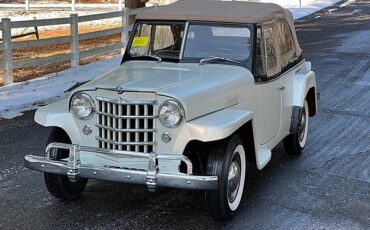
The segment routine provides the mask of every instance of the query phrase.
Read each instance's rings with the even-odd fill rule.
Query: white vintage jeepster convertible
[[[316,114],[316,79],[310,63],[303,58],[297,39],[291,13],[274,4],[215,1],[199,1],[187,0],[149,10],[137,16],[121,65],[100,77],[74,90],[68,99],[39,109],[35,116],[36,122],[47,127],[53,127],[44,156],[25,156],[25,163],[28,168],[44,172],[47,188],[54,197],[70,201],[80,195],[89,179],[146,185],[152,192],[158,186],[205,190],[206,203],[211,214],[217,218],[231,219],[241,202],[246,180],[246,162],[255,163],[258,169],[264,168],[271,158],[271,150],[282,141],[288,154],[299,155],[307,143],[308,119]]]

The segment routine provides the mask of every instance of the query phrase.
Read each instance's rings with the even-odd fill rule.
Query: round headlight
[[[71,110],[76,117],[80,119],[87,119],[91,117],[94,111],[95,106],[94,103],[93,99],[88,95],[84,93],[77,93],[72,97],[71,104]]]
[[[169,128],[175,128],[179,126],[183,120],[184,116],[184,111],[181,105],[177,102],[173,100],[168,100],[161,104],[160,108],[159,109],[159,119],[163,125]]]

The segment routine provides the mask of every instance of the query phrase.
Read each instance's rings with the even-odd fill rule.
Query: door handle
[[[278,88],[281,92],[282,91],[285,90],[285,86],[282,86]]]

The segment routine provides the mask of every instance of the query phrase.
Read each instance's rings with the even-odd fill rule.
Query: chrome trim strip
[[[95,98],[99,101],[102,101],[111,103],[121,105],[153,105],[157,102],[154,100],[126,100],[120,97],[116,98],[109,98],[98,96]]]
[[[107,139],[106,139],[96,136],[96,139],[101,141],[106,142],[110,144],[117,145],[135,145],[133,146],[138,145],[156,145],[156,142],[122,142],[114,141]]]
[[[153,119],[157,117],[158,116],[152,115],[154,116],[145,116],[137,115],[121,116],[112,114],[99,111],[96,113],[98,114],[111,117],[115,118],[119,118],[136,119]],[[121,103],[120,105],[122,105]]]
[[[107,126],[96,124],[96,127],[101,128],[107,129],[111,131],[122,132],[155,132],[158,130],[154,129],[124,129],[112,128]]]

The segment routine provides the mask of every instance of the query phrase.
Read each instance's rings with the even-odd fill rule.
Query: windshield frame
[[[255,28],[254,24],[236,23],[219,22],[199,21],[186,21],[152,20],[137,20],[134,25],[132,31],[136,31],[140,24],[146,24],[162,25],[181,24],[185,24],[184,35],[182,41],[179,58],[162,58],[162,61],[166,62],[181,63],[195,63],[199,64],[202,58],[194,58],[188,57],[184,58],[184,50],[185,50],[189,27],[193,25],[217,26],[222,27],[224,26],[229,27],[242,27],[250,29],[250,52],[248,58],[245,60],[235,60],[240,62],[241,64],[224,61],[217,62],[217,64],[233,65],[240,66],[244,67],[252,71],[253,58],[254,50]],[[156,61],[149,57],[143,56],[131,56],[130,52],[135,34],[136,33],[131,33],[124,55],[122,59],[121,64],[127,61],[135,60]]]

